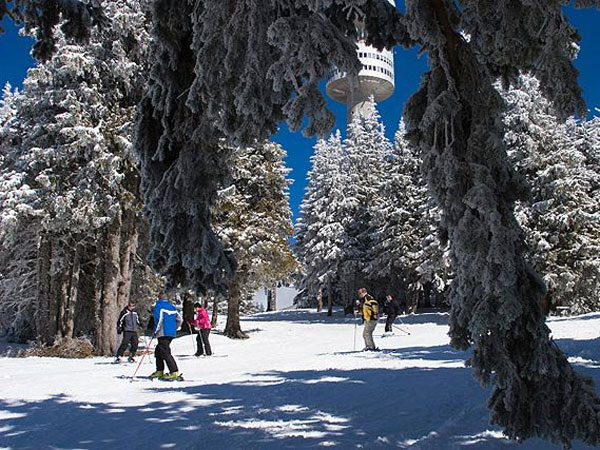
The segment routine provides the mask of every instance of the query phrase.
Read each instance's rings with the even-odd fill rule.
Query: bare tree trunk
[[[37,305],[35,314],[36,332],[39,342],[46,344],[51,344],[53,336],[50,332],[49,320],[50,316],[50,273],[52,245],[50,239],[45,235],[40,238],[40,245],[38,253],[38,266],[37,270],[38,274]]]
[[[274,285],[268,288],[267,291],[267,307],[266,312],[273,311],[277,311],[277,293],[276,291],[277,287],[275,283]]]
[[[278,310],[277,303],[277,286],[275,283],[272,288],[271,301],[271,305],[272,311],[276,311]]]
[[[66,276],[64,267],[66,256],[62,250],[60,239],[56,237],[52,239],[52,247],[49,278],[49,313],[48,317],[49,323],[49,334],[50,340],[49,345],[53,342],[56,337],[60,335],[62,328],[62,318],[64,314],[64,304],[67,295]]]
[[[70,338],[74,337],[74,324],[79,292],[79,281],[81,264],[81,260],[84,246],[76,242],[75,247],[73,261],[70,272],[68,294],[66,298],[66,307],[64,311],[63,322],[63,328],[62,335]]]
[[[94,262],[94,269],[93,280],[94,284],[93,303],[95,310],[95,324],[94,328],[95,332],[95,338],[94,342],[96,353],[100,354],[99,350],[102,339],[102,307],[103,289],[104,283],[103,279],[104,275],[104,253],[105,255],[104,244],[107,233],[102,233],[99,237],[96,243]]]
[[[119,310],[125,307],[128,303],[130,298],[132,277],[134,268],[135,256],[137,252],[139,231],[138,233],[138,215],[133,211],[126,211],[123,215],[123,223],[121,227],[123,235],[120,241],[123,243],[120,255],[120,273],[118,285],[117,302],[117,307]]]
[[[187,290],[183,295],[183,306],[182,311],[183,319],[184,323],[181,330],[189,332],[189,334],[192,334],[192,330],[189,322],[194,319],[194,298],[192,294]]]
[[[97,338],[97,352],[102,355],[113,355],[118,344],[118,339],[116,331],[116,324],[119,312],[117,300],[118,296],[120,272],[120,244],[121,218],[118,214],[109,226],[106,234],[105,251],[103,265],[104,265],[102,289],[101,308],[101,322],[99,326]]]
[[[211,327],[214,328],[217,326],[219,307],[219,298],[216,294],[213,300],[213,307],[211,321]]]
[[[227,321],[224,333],[228,337],[236,339],[245,339],[249,336],[242,332],[240,322],[240,310],[241,288],[242,283],[241,276],[242,271],[239,269],[233,278],[229,291]]]
[[[323,292],[322,287],[319,287],[319,289],[317,295],[317,312],[321,312],[323,308]]]
[[[328,293],[328,310],[327,314],[328,316],[332,316],[333,312],[333,297],[332,284],[330,279],[328,279],[327,289]]]
[[[63,266],[63,270],[55,276],[55,286],[56,286],[54,295],[57,313],[56,318],[56,326],[55,337],[65,337],[64,330],[65,321],[68,309],[68,297],[69,293],[70,269],[68,272]]]

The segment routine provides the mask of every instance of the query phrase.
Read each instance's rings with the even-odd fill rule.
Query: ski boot
[[[176,371],[177,372],[172,372],[164,375],[161,377],[160,378],[161,380],[170,381],[181,381],[182,379],[180,373]]]
[[[156,371],[150,375],[150,379],[162,378],[164,376],[164,372],[162,371]]]
[[[119,364],[121,362],[121,358],[118,356],[116,356],[114,360],[115,365],[116,364]]]
[[[135,362],[135,358],[131,356],[129,356],[127,361],[130,363],[134,363]]]

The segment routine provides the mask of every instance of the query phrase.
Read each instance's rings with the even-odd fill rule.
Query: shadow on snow
[[[299,449],[326,446],[338,448],[406,448],[422,450],[457,449],[504,449],[509,446],[523,450],[559,448],[539,440],[530,440],[520,445],[502,438],[499,432],[488,424],[488,413],[484,406],[489,392],[480,388],[466,368],[433,367],[428,368],[327,370],[317,371],[266,371],[249,375],[247,380],[222,384],[190,385],[147,382],[147,387],[139,383],[130,386],[155,393],[157,400],[141,407],[129,407],[100,403],[76,402],[64,394],[41,401],[19,402],[0,401],[0,446],[17,449],[68,448],[89,449],[122,448],[255,449]],[[384,357],[411,358],[430,360],[463,360],[466,354],[452,350],[449,346],[417,347],[386,351]],[[174,403],[159,401],[171,394],[185,394],[185,400]],[[559,343],[574,348],[576,341]]]
[[[489,425],[485,405],[490,389],[484,390],[472,379],[471,370],[466,368],[441,367],[431,364],[428,368],[410,367],[395,369],[373,368],[283,371],[271,370],[250,374],[242,381],[218,384],[194,385],[144,382],[131,384],[132,392],[143,389],[156,395],[156,400],[141,407],[74,401],[66,395],[53,396],[42,401],[0,401],[0,447],[19,449],[59,448],[100,449],[123,447],[128,449],[167,448],[190,449],[299,449],[323,447],[348,448],[409,448],[415,450],[467,449],[504,449],[511,447],[527,450],[559,449],[544,441],[531,439],[519,445],[502,438],[497,429]],[[384,350],[381,355],[357,353],[357,358],[398,358],[404,360],[447,361],[463,361],[468,354],[443,345],[432,347],[414,347]],[[586,363],[600,361],[599,339],[592,341],[561,339],[556,342],[567,355],[587,360],[575,363],[578,372],[598,379],[598,370]],[[285,311],[261,315],[247,320],[330,321],[326,315],[301,311]],[[448,315],[431,313],[428,322],[445,323]],[[422,323],[423,315],[403,317],[405,323]],[[166,401],[173,394],[184,395],[185,399],[175,403]],[[575,449],[588,448],[575,443]],[[128,383],[125,379],[114,383]]]

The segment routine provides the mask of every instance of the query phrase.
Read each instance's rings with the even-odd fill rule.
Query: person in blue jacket
[[[183,321],[175,306],[170,303],[166,294],[162,291],[159,295],[159,299],[153,308],[154,326],[154,335],[158,338],[158,343],[155,350],[156,366],[156,370],[151,376],[151,378],[161,378],[169,380],[175,380],[179,378],[179,373],[177,365],[171,353],[170,343],[176,337],[177,331]],[[169,370],[169,374],[164,374],[165,362]]]

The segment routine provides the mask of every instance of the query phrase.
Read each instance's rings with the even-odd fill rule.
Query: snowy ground
[[[380,448],[438,449],[557,449],[546,442],[529,440],[523,446],[509,441],[487,423],[486,394],[463,365],[466,354],[448,347],[446,314],[429,313],[403,318],[403,327],[412,334],[376,339],[383,352],[378,354],[353,352],[354,323],[337,312],[333,318],[303,310],[263,314],[243,320],[243,327],[252,337],[245,341],[233,341],[215,333],[211,337],[216,357],[199,359],[189,356],[194,351],[192,336],[177,338],[173,346],[181,370],[189,381],[176,383],[142,380],[131,383],[118,377],[134,373],[135,365],[110,365],[110,359],[65,360],[45,358],[0,358],[0,448],[29,449],[134,449],[187,448],[191,449]],[[561,318],[549,321],[555,338],[580,372],[592,376],[600,386],[600,313],[567,319]],[[147,375],[153,371],[153,365],[144,362],[140,373]],[[363,348],[359,329],[356,348]],[[379,324],[376,335],[384,330]]]

